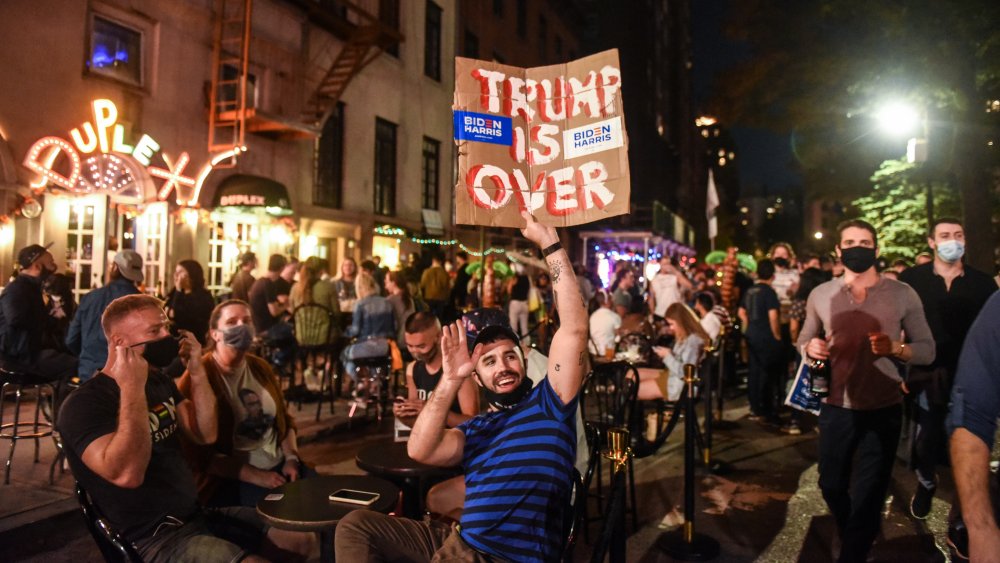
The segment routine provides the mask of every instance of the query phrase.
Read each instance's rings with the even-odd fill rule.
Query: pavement
[[[696,492],[695,530],[720,542],[720,553],[715,562],[829,562],[835,527],[817,487],[817,436],[813,420],[806,420],[802,436],[789,436],[772,427],[747,420],[745,402],[735,399],[726,406],[724,427],[715,432],[713,456],[731,469],[723,474],[711,474],[699,466],[693,479]],[[22,441],[17,445],[10,485],[0,485],[0,561],[97,563],[103,560],[86,529],[72,491],[73,481],[69,472],[57,472],[54,484],[48,481],[48,470],[56,452],[51,440],[42,439],[39,463],[34,463],[32,442]],[[683,433],[679,427],[655,455],[634,460],[638,523],[627,518],[627,561],[663,562],[675,560],[656,547],[658,537],[675,529],[684,521],[682,510],[684,487],[683,462]],[[948,561],[944,540],[946,520],[954,490],[949,471],[942,469],[937,497],[928,520],[917,520],[908,514],[909,499],[917,482],[901,461],[897,463],[883,514],[882,533],[876,543],[869,561],[914,563]],[[301,411],[293,407],[300,431],[300,455],[322,474],[360,474],[353,457],[365,445],[392,437],[392,419],[383,420],[380,424],[347,421],[348,403],[339,399],[332,416],[325,407],[319,422],[315,422],[315,404],[306,404]],[[598,533],[598,523],[589,526],[589,541],[580,540],[574,559],[589,562],[591,545]]]

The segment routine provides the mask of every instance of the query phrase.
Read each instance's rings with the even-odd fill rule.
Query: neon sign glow
[[[200,169],[196,177],[183,175],[191,159],[187,152],[182,152],[173,163],[166,153],[160,153],[161,145],[147,134],[141,135],[135,145],[125,143],[125,127],[117,122],[119,110],[111,100],[97,99],[92,102],[93,122],[86,122],[71,130],[69,135],[73,143],[56,136],[44,137],[35,142],[27,152],[23,165],[40,176],[30,185],[39,193],[50,183],[72,192],[90,193],[95,184],[83,180],[81,172],[82,164],[81,154],[88,155],[98,150],[101,154],[116,153],[130,156],[147,169],[149,175],[164,181],[157,193],[157,199],[166,200],[171,191],[175,191],[177,205],[195,207],[204,182],[214,167],[224,160],[238,157],[247,147],[237,147],[212,156],[209,162]],[[100,190],[116,194],[124,184],[117,183],[113,184],[101,182],[95,186]],[[68,176],[54,169],[59,155],[65,156],[68,167]],[[152,159],[158,152],[166,167],[152,166]]]

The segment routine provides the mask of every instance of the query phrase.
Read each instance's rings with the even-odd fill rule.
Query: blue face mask
[[[255,335],[255,331],[253,326],[249,324],[239,324],[221,330],[223,338],[223,344],[241,351],[246,351],[251,347]]]
[[[964,244],[957,240],[948,240],[937,244],[936,252],[939,257],[946,262],[953,263],[961,259],[964,254]]]

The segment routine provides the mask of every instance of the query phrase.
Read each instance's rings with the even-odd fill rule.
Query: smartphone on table
[[[341,502],[366,506],[373,504],[381,496],[377,493],[348,489],[340,489],[329,495],[329,500],[337,502]]]

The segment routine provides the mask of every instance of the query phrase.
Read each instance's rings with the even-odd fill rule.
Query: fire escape
[[[300,116],[272,115],[256,107],[255,84],[251,81],[250,62],[252,34],[252,0],[216,0],[216,21],[210,101],[208,149],[213,154],[236,151],[245,146],[245,135],[250,133],[281,140],[312,138],[317,136],[353,78],[382,53],[403,41],[403,36],[398,30],[399,0],[284,0],[303,11],[314,26],[328,32],[340,41],[331,41],[311,55],[303,76],[303,83],[309,95],[303,99]],[[216,166],[235,165],[235,158],[230,158]]]

